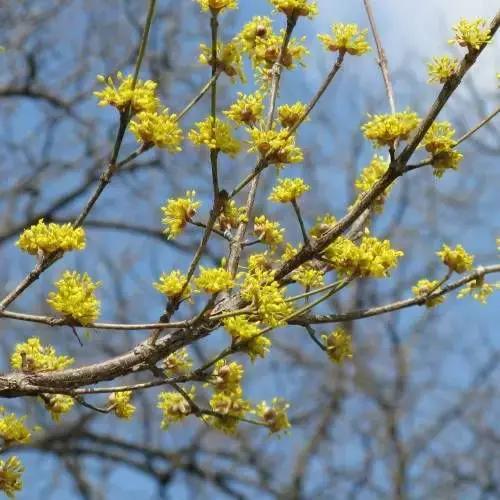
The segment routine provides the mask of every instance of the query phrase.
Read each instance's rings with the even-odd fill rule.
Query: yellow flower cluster
[[[165,372],[167,376],[172,376],[184,374],[190,370],[193,364],[188,352],[186,348],[182,348],[167,356],[164,362]]]
[[[253,128],[249,130],[251,141],[249,152],[259,152],[262,157],[265,157],[269,164],[274,164],[279,167],[285,164],[298,163],[303,160],[303,152],[295,143],[295,136],[290,134],[286,129],[280,130],[269,130],[257,128]]]
[[[320,237],[333,226],[336,224],[337,220],[333,215],[329,214],[325,214],[325,215],[317,217],[316,222],[312,228],[310,229],[309,233],[312,238],[318,238]]]
[[[258,91],[252,94],[246,95],[240,92],[238,94],[238,98],[224,114],[238,125],[254,126],[258,121],[262,119],[262,115],[264,110],[264,105],[263,101],[264,97],[261,92]]]
[[[221,11],[225,9],[235,9],[239,6],[237,0],[196,0],[200,6],[202,11],[207,12],[209,9],[212,13],[217,14]]]
[[[241,315],[228,318],[224,320],[223,324],[235,343],[242,343],[240,350],[248,355],[253,362],[258,357],[263,358],[268,353],[271,346],[271,342],[269,338],[264,335],[259,335],[260,329],[257,323],[250,322],[246,317]]]
[[[59,280],[54,283],[58,292],[50,292],[48,296],[47,303],[55,310],[67,317],[84,326],[93,323],[100,315],[100,301],[95,297],[94,292],[101,284],[100,282],[93,282],[87,273],[80,274],[75,271],[65,271]]]
[[[216,150],[234,157],[239,153],[241,147],[239,142],[234,138],[230,125],[217,118],[214,123],[213,117],[209,116],[204,121],[198,122],[195,125],[198,130],[193,129],[187,134],[190,141],[197,146],[205,146],[212,150]]]
[[[485,19],[479,18],[472,21],[463,18],[452,28],[455,32],[455,37],[448,42],[451,43],[455,43],[462,47],[466,47],[470,50],[473,49],[478,50],[485,44],[490,42],[491,38],[491,33],[489,28]]]
[[[117,72],[117,82],[118,86],[117,88],[111,75],[107,78],[101,75],[97,75],[97,80],[105,86],[103,90],[94,93],[100,100],[98,106],[105,106],[109,105],[117,108],[119,112],[124,113],[130,104],[132,114],[143,112],[155,112],[159,106],[160,102],[156,94],[157,83],[150,80],[143,81],[138,79],[133,90],[133,76],[129,75],[125,77],[122,72]]]
[[[272,22],[270,18],[265,16],[254,16],[252,20],[244,25],[237,38],[242,43],[243,51],[251,54],[253,53],[258,43],[260,43],[260,39],[266,39],[273,32],[272,27]]]
[[[432,153],[432,160],[433,172],[436,177],[441,177],[447,169],[451,169],[455,170],[463,159],[463,155],[459,152],[454,150],[455,142],[454,136],[456,132],[448,121],[433,123],[424,137],[422,144],[428,152]]]
[[[397,140],[407,140],[411,133],[419,124],[421,120],[416,113],[407,110],[393,114],[367,115],[371,119],[360,128],[367,139],[371,140],[375,147],[379,147],[388,146],[392,148]]]
[[[374,237],[368,235],[364,235],[359,246],[350,240],[344,237],[340,237],[326,249],[325,256],[330,262],[332,266],[340,275],[347,276],[369,277],[380,278],[387,277],[391,269],[397,265],[399,257],[403,256],[404,252],[391,248],[390,240],[380,240]]]
[[[169,273],[162,273],[158,282],[153,283],[153,286],[161,293],[170,298],[178,298],[182,291],[183,295],[182,298],[189,298],[191,295],[191,290],[189,286],[185,287],[187,280],[187,276],[183,274],[178,270],[174,270]]]
[[[162,429],[167,430],[170,424],[182,420],[193,412],[188,400],[181,394],[177,392],[161,392],[158,397],[159,400],[157,406],[163,413],[163,418],[161,424]],[[190,399],[194,399],[196,392],[196,388],[192,386],[187,393]]]
[[[178,123],[177,115],[169,113],[166,107],[161,113],[157,112],[141,112],[137,114],[136,119],[130,122],[130,130],[135,136],[137,140],[143,143],[144,147],[148,148],[154,146],[166,149],[171,153],[175,153],[181,151],[180,145],[183,139],[183,133]]]
[[[236,228],[246,217],[246,212],[245,207],[238,207],[233,199],[228,200],[224,200],[224,201],[222,210],[217,219],[217,225],[220,230],[225,231],[232,228]]]
[[[213,294],[228,290],[234,286],[234,281],[230,272],[223,268],[205,268],[200,265],[200,272],[198,277],[194,281],[196,286],[202,291],[206,293]]]
[[[53,346],[43,346],[38,337],[31,337],[26,342],[16,344],[15,348],[11,356],[10,361],[12,368],[18,370],[23,370],[28,372],[49,371],[62,370],[73,364],[74,358],[67,356],[58,356]]]
[[[428,70],[429,78],[428,83],[439,83],[443,84],[450,78],[455,75],[458,68],[458,62],[456,58],[453,58],[447,55],[439,57],[434,57],[428,64]]]
[[[439,252],[436,253],[441,259],[444,264],[448,266],[450,270],[459,273],[463,273],[472,270],[474,258],[472,255],[466,252],[462,245],[456,245],[455,249],[453,249],[447,245],[445,243]]]
[[[250,404],[243,398],[241,387],[231,392],[215,392],[210,400],[210,408],[219,415],[210,419],[211,424],[216,428],[228,434],[233,434],[236,430],[239,423],[239,419],[243,418],[250,409]]]
[[[191,221],[201,204],[202,203],[194,200],[196,193],[195,191],[187,191],[184,198],[169,199],[165,205],[161,209],[164,215],[162,222],[167,226],[166,233],[169,239],[173,239],[180,234],[185,227],[187,223]]]
[[[244,274],[244,280],[241,287],[241,292],[242,298],[250,303],[255,307],[260,320],[270,326],[275,327],[286,324],[284,318],[290,315],[293,310],[292,306],[287,302],[284,295],[284,291],[274,279],[273,272],[257,268],[255,270]]]
[[[108,399],[108,403],[117,417],[123,419],[130,419],[134,415],[136,408],[131,402],[132,396],[132,391],[122,391],[120,392],[115,392],[110,395]]]
[[[222,359],[216,362],[215,366],[210,379],[210,383],[214,386],[216,391],[221,392],[230,393],[236,391],[240,388],[242,378],[244,374],[244,370],[242,365],[235,362],[228,363]]]
[[[436,306],[444,302],[445,296],[443,295],[431,298],[427,298],[428,295],[432,293],[441,291],[438,280],[431,281],[426,279],[421,279],[412,287],[412,291],[414,295],[418,298],[426,298],[425,304],[427,308],[431,308]]]
[[[487,283],[484,279],[484,277],[481,277],[466,284],[459,292],[457,296],[459,299],[463,298],[468,295],[471,295],[474,299],[483,304],[486,304],[489,297],[496,289],[500,289],[500,282],[492,284]]]
[[[344,360],[353,358],[352,340],[351,337],[346,331],[341,328],[338,328],[328,335],[322,335],[321,337],[325,345],[326,351],[330,359],[336,363],[341,364]]]
[[[216,68],[227,75],[233,80],[234,80],[236,76],[243,82],[245,82],[245,77],[243,71],[243,62],[241,48],[237,40],[235,40],[227,43],[217,42],[216,53]],[[200,50],[199,63],[212,66],[212,47],[205,44],[200,44]]]
[[[282,127],[287,128],[291,128],[306,114],[307,106],[301,102],[297,102],[292,105],[283,105],[278,107],[278,118]]]
[[[256,413],[262,420],[269,429],[270,433],[277,433],[283,431],[285,431],[291,427],[287,414],[290,405],[280,398],[273,398],[271,406],[263,400],[256,408]]]
[[[271,0],[271,2],[277,11],[284,13],[287,17],[294,18],[301,16],[312,18],[313,16],[317,15],[318,11],[317,2],[315,1],[301,0]]]
[[[387,171],[389,167],[389,163],[381,156],[375,155],[372,159],[369,165],[365,167],[355,182],[355,187],[361,194],[370,191],[373,187]],[[373,208],[376,212],[380,212],[384,205],[387,196],[392,188],[391,186],[383,192],[373,203]]]
[[[308,265],[303,265],[298,268],[292,272],[291,276],[293,280],[300,284],[307,289],[319,287],[324,285],[324,273],[321,269],[316,269]]]
[[[41,218],[36,225],[33,225],[22,232],[16,244],[22,251],[35,255],[40,251],[48,254],[59,251],[81,250],[85,248],[85,233],[82,227],[75,228],[70,224],[45,223]]]
[[[55,422],[59,422],[62,415],[70,411],[74,405],[74,401],[72,397],[67,395],[59,394],[46,394],[43,400],[46,408],[50,413],[52,418]]]
[[[306,192],[310,191],[310,186],[305,183],[302,178],[279,178],[277,185],[273,189],[268,199],[276,202],[285,203],[295,201],[299,198]]]
[[[22,489],[22,480],[21,478],[24,468],[20,460],[17,456],[13,456],[5,460],[0,460],[0,491],[2,491],[10,498],[14,498],[16,493]]]
[[[3,448],[18,444],[25,444],[29,442],[31,438],[31,431],[26,427],[25,423],[26,417],[24,416],[20,418],[13,414],[6,414],[5,408],[0,406],[0,437],[3,441]]]
[[[283,242],[283,238],[284,230],[279,223],[268,220],[266,216],[262,215],[254,218],[254,232],[259,239],[264,243],[272,248],[274,248]]]
[[[327,50],[335,52],[338,51],[342,51],[352,55],[362,55],[372,49],[366,41],[367,29],[360,31],[359,26],[355,24],[349,24],[337,23],[332,25],[331,31],[333,35],[322,34],[318,35],[319,40],[321,41]]]

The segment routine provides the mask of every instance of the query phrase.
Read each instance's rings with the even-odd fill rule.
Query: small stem
[[[298,205],[296,200],[295,199],[291,201],[291,202],[298,220],[302,234],[304,242],[304,246],[309,244],[309,240],[308,236],[302,216]]]

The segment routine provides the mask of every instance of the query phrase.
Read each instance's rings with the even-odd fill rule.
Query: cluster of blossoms
[[[305,0],[271,0],[271,2],[277,11],[284,13],[288,17],[296,18],[302,16],[311,18],[318,13],[317,3],[315,1]]]
[[[43,346],[38,337],[31,337],[26,342],[16,344],[15,348],[10,358],[10,362],[13,369],[20,370],[27,372],[52,371],[62,370],[72,365],[74,361],[72,357],[61,355],[57,355],[53,346]]]
[[[236,9],[238,5],[237,0],[196,0],[200,6],[203,12],[205,12],[210,10],[213,14],[217,14],[222,11],[226,9]]]
[[[396,141],[407,140],[411,134],[420,123],[420,119],[417,114],[409,110],[392,114],[369,115],[370,120],[361,127],[361,129],[367,139],[373,142],[375,147],[382,147],[387,146],[394,149]]]
[[[93,323],[100,316],[100,302],[95,296],[94,292],[100,286],[100,282],[93,282],[87,273],[81,274],[75,271],[65,271],[59,280],[55,282],[57,292],[50,292],[48,297],[47,302],[53,309],[75,322],[84,326]]]
[[[162,392],[159,394],[157,407],[162,411],[163,415],[161,426],[165,430],[169,428],[170,424],[177,422],[182,420],[193,412],[193,408],[190,402],[196,395],[196,388],[192,386],[186,394],[187,398],[182,394],[178,392]]]
[[[389,168],[389,163],[380,156],[375,155],[372,159],[369,165],[365,167],[355,182],[355,188],[359,191],[360,195],[371,190],[375,184],[379,181]],[[392,186],[390,186],[374,201],[372,207],[375,212],[381,212],[388,194],[392,188]]]
[[[167,356],[167,357],[164,361],[165,374],[168,376],[174,376],[184,374],[188,372],[191,368],[193,363],[186,348],[182,348],[177,351]]]
[[[133,75],[124,76],[120,71],[116,76],[119,83],[117,87],[112,77],[106,78],[100,74],[97,78],[99,82],[105,85],[104,90],[93,92],[99,99],[99,106],[113,106],[123,115],[128,111],[133,118],[130,122],[130,130],[142,145],[143,149],[148,149],[154,146],[167,150],[172,153],[180,152],[183,134],[178,122],[177,115],[169,113],[169,109],[163,107],[156,93],[157,89],[157,83],[150,80],[143,81],[138,79],[134,81]]]
[[[187,191],[184,198],[169,199],[165,205],[161,209],[164,215],[162,222],[167,226],[166,235],[167,233],[169,239],[173,239],[180,234],[185,227],[192,219],[201,205],[201,202],[195,201],[196,191]]]
[[[187,283],[187,276],[183,274],[178,270],[174,270],[169,273],[163,273],[160,277],[158,282],[153,283],[153,286],[161,293],[172,299],[177,299],[180,297],[184,299],[191,297],[191,287]]]
[[[48,394],[40,396],[45,406],[46,410],[50,413],[51,417],[55,422],[59,422],[63,414],[68,413],[72,409],[74,405],[74,401],[72,397],[67,395],[59,394]]]
[[[237,227],[242,221],[246,221],[246,212],[245,207],[237,207],[235,200],[224,200],[223,206],[221,211],[217,218],[216,223],[217,228],[224,232],[227,230],[230,230]]]
[[[303,118],[306,114],[307,110],[307,106],[299,101],[292,105],[285,105],[279,106],[277,110],[278,114],[278,119],[282,127],[290,129],[296,126]]]
[[[268,199],[271,201],[282,203],[294,202],[304,194],[310,190],[310,186],[305,183],[302,178],[279,178],[277,184],[273,189]]]
[[[25,444],[29,442],[31,438],[31,431],[25,424],[26,416],[18,417],[14,414],[7,414],[5,408],[0,406],[0,437],[3,441],[3,448],[18,444]]]
[[[485,19],[479,18],[472,21],[466,19],[462,19],[452,28],[455,32],[455,37],[448,42],[450,43],[455,43],[470,50],[477,50],[491,41],[491,33],[489,28]]]
[[[20,460],[17,456],[13,456],[5,460],[0,460],[0,490],[4,492],[9,498],[14,498],[15,494],[21,490],[23,485],[22,482],[22,475],[24,471],[24,468]]]
[[[254,232],[257,237],[264,243],[270,247],[274,248],[282,243],[284,238],[284,230],[277,221],[271,221],[264,215],[261,216],[255,217],[254,222]]]
[[[349,24],[335,23],[331,29],[331,35],[325,34],[318,35],[319,40],[321,41],[327,50],[334,52],[339,51],[358,56],[362,55],[371,50],[369,45],[366,40],[367,29],[360,31],[358,26],[355,24]]]
[[[344,360],[352,358],[353,354],[351,336],[343,329],[339,328],[328,335],[322,335],[321,337],[324,343],[329,358],[336,363],[342,363]]]
[[[231,289],[235,284],[230,272],[223,268],[205,268],[200,265],[200,272],[198,277],[196,277],[194,281],[196,286],[205,293],[214,294]]]
[[[316,267],[313,262],[308,262],[295,269],[291,274],[291,278],[298,283],[307,289],[315,288],[324,285],[324,280],[325,272],[323,269]],[[298,249],[294,247],[289,243],[286,244],[285,250],[282,256],[282,261],[285,262],[289,260],[298,253]]]
[[[270,433],[275,433],[285,431],[291,427],[287,414],[290,405],[286,401],[281,398],[273,398],[271,405],[264,401],[258,404],[255,412],[257,416],[261,418],[263,422],[269,429]]]
[[[43,219],[40,219],[37,224],[23,231],[16,244],[21,250],[33,255],[37,255],[40,252],[48,254],[60,251],[83,250],[86,243],[84,230],[80,227],[76,228],[69,224],[44,223]]]
[[[255,127],[249,130],[250,138],[250,145],[249,152],[258,152],[262,157],[266,159],[267,163],[276,165],[277,167],[281,167],[287,164],[299,163],[303,161],[303,152],[295,143],[295,136],[290,134],[286,128],[281,130],[260,128]]]
[[[344,237],[339,237],[335,242],[328,246],[325,252],[325,256],[328,260],[330,264],[341,276],[354,277],[367,277],[380,278],[387,277],[391,269],[396,266],[400,257],[404,255],[402,251],[393,249],[388,240],[380,240],[365,233],[359,245]]]
[[[456,170],[463,158],[462,154],[454,149],[456,141],[454,140],[455,131],[449,122],[444,121],[442,122],[434,122],[429,129],[422,142],[422,146],[432,155],[432,160],[433,172],[436,177],[442,177],[443,173],[448,169]]]
[[[470,282],[462,288],[459,292],[457,296],[460,299],[470,295],[476,300],[484,305],[486,303],[489,297],[496,289],[500,289],[500,282],[492,284],[486,282],[483,276]]]
[[[439,57],[434,57],[428,64],[429,83],[444,83],[450,78],[455,75],[458,69],[458,63],[457,59],[446,55]]]
[[[258,91],[254,93],[246,95],[240,92],[238,94],[238,99],[223,113],[238,126],[244,125],[247,126],[253,126],[263,118],[264,104],[264,95]]]
[[[243,72],[243,61],[240,48],[237,40],[226,43],[217,42],[216,51],[216,58],[215,65],[218,71],[224,73],[232,79],[234,79],[237,75],[243,83],[246,80]],[[201,64],[213,65],[212,56],[212,48],[204,44],[200,44],[200,53],[199,60]]]
[[[460,274],[472,270],[474,256],[465,251],[462,245],[458,245],[453,249],[447,245],[443,245],[442,249],[436,254],[440,257],[442,261],[450,270]]]
[[[188,133],[188,137],[196,146],[205,146],[212,150],[216,150],[234,157],[240,151],[241,146],[237,139],[234,137],[230,126],[218,118],[208,117],[204,120],[195,124],[197,130],[193,129]]]
[[[425,298],[425,303],[426,307],[431,308],[443,303],[445,299],[444,295],[439,295],[435,297],[427,297],[433,293],[439,293],[441,290],[440,286],[440,282],[436,280],[431,281],[427,279],[421,279],[412,287],[412,291],[414,295],[418,298]]]
[[[128,391],[114,392],[109,396],[108,401],[109,408],[111,408],[114,414],[119,418],[128,420],[134,415],[136,408],[131,402],[132,396],[132,391]]]
[[[258,357],[264,358],[268,352],[271,346],[271,342],[269,338],[263,334],[260,334],[259,322],[252,322],[242,315],[226,318],[223,323],[226,330],[232,338],[233,343],[237,343],[240,347],[239,350],[247,354],[253,362]]]

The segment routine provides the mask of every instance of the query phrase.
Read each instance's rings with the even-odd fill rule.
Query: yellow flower
[[[236,75],[243,82],[245,82],[245,77],[243,71],[242,51],[237,40],[234,40],[225,44],[217,41],[216,54],[216,68],[229,76],[234,81]],[[199,60],[201,64],[212,66],[212,48],[204,44],[200,44],[200,53]]]
[[[213,385],[216,391],[219,392],[231,393],[239,389],[244,372],[243,366],[241,364],[234,362],[228,363],[222,359],[217,361],[213,370],[210,381]]]
[[[439,292],[441,291],[438,280],[431,281],[426,279],[421,279],[412,287],[412,291],[415,296],[419,298],[426,298],[425,304],[429,308],[436,306],[444,302],[445,296],[443,295],[431,298],[427,298],[430,293]]]
[[[306,192],[310,190],[310,186],[306,184],[301,178],[278,178],[278,184],[274,187],[272,192],[268,199],[276,202],[285,203],[295,201],[299,198]]]
[[[324,285],[324,272],[318,269],[315,269],[309,266],[304,265],[292,272],[291,276],[296,282],[300,284],[306,288],[312,288],[319,287]]]
[[[242,393],[241,389],[239,389],[230,393],[220,392],[215,392],[210,401],[210,406],[214,412],[217,412],[220,416],[212,417],[210,421],[214,427],[228,434],[233,434],[236,430],[239,423],[239,419],[244,417],[246,413],[250,410],[250,406],[248,402],[242,398]]]
[[[461,153],[453,149],[456,141],[454,140],[455,131],[449,122],[445,121],[441,122],[434,122],[429,129],[422,141],[422,145],[426,150],[432,154],[432,160],[433,172],[436,177],[441,177],[446,169],[457,169],[463,157]]]
[[[368,235],[364,235],[359,246],[350,240],[344,237],[340,237],[326,249],[325,256],[330,262],[332,266],[340,275],[347,276],[371,277],[378,278],[387,277],[391,269],[397,265],[399,257],[405,254],[401,251],[392,248],[388,240],[380,240]]]
[[[182,420],[193,412],[190,403],[179,392],[161,392],[158,397],[159,401],[157,406],[163,413],[163,418],[161,424],[162,429],[166,430],[170,425],[172,423]],[[196,388],[192,387],[187,393],[190,399],[194,399],[196,392]]]
[[[218,118],[215,119],[215,124],[212,117],[208,117],[203,121],[195,124],[198,130],[193,129],[188,133],[188,137],[194,145],[201,146],[205,146],[211,149],[218,150],[233,157],[239,153],[241,147],[239,142],[234,137],[230,126]]]
[[[168,235],[168,239],[173,239],[180,234],[188,222],[190,222],[196,213],[201,204],[202,203],[194,200],[196,193],[195,191],[187,191],[184,198],[169,199],[165,205],[160,209],[163,211],[164,217],[162,221],[168,228],[164,232]]]
[[[263,101],[264,97],[262,93],[257,91],[253,94],[246,95],[238,91],[238,100],[230,106],[230,108],[223,113],[238,125],[247,125],[252,126],[262,118],[264,107]]]
[[[272,342],[264,335],[259,335],[260,329],[257,323],[250,322],[247,318],[242,315],[226,318],[223,322],[225,328],[231,336],[234,342],[237,343],[242,342],[240,350],[248,355],[253,362],[258,357],[263,358],[269,351]]]
[[[255,40],[256,44],[253,50],[249,52],[253,67],[262,66],[270,70],[278,60],[281,50],[284,34],[284,30],[280,30],[280,34],[275,34],[271,32],[264,37],[257,37]],[[298,42],[296,38],[291,38],[287,47],[282,56],[282,63],[284,67],[290,70],[295,68],[296,64],[303,64],[302,60],[309,52],[307,48],[302,44],[305,38],[301,38]]]
[[[134,414],[137,408],[132,404],[130,403],[132,396],[132,391],[123,391],[119,392],[115,392],[110,395],[108,399],[108,403],[113,409],[114,414],[119,418],[124,419],[130,419]]]
[[[396,140],[407,140],[414,129],[419,125],[420,121],[416,113],[407,110],[393,114],[369,115],[370,120],[361,127],[361,129],[367,139],[371,140],[376,148],[385,146],[394,147]]]
[[[41,218],[36,225],[33,225],[22,232],[16,244],[21,250],[34,255],[41,251],[47,254],[60,251],[83,250],[86,244],[84,229],[80,227],[75,228],[70,224],[45,223]]]
[[[353,357],[352,342],[351,336],[346,331],[341,328],[338,328],[328,335],[322,335],[321,337],[325,345],[329,358],[336,363],[340,364],[346,359],[350,359]]]
[[[217,14],[221,11],[225,9],[235,9],[239,6],[237,0],[196,0],[200,6],[202,11],[206,11],[210,10],[212,13]]]
[[[289,316],[293,311],[292,306],[285,300],[284,291],[274,279],[273,272],[258,269],[253,272],[245,273],[241,291],[242,298],[252,304],[256,309],[257,314],[260,320],[270,326],[275,327],[286,324],[285,317]]]
[[[158,282],[153,283],[153,286],[161,293],[170,298],[178,298],[183,290],[183,298],[189,298],[191,295],[191,290],[189,286],[184,289],[188,277],[177,270],[174,270],[169,273],[162,273]]]
[[[492,284],[486,283],[483,276],[466,284],[458,293],[457,298],[461,299],[470,294],[474,299],[483,304],[486,304],[489,297],[496,289],[500,289],[500,282]]]
[[[303,160],[303,153],[301,149],[295,145],[295,136],[290,134],[286,129],[278,131],[273,129],[269,130],[253,128],[248,131],[251,138],[251,144],[248,152],[257,152],[266,159],[269,164],[274,164],[279,167],[285,164],[298,163]]]
[[[272,22],[270,18],[265,16],[254,16],[252,20],[244,25],[237,37],[243,45],[243,51],[253,53],[256,46],[259,41],[266,38],[273,33],[272,26]]]
[[[439,83],[443,84],[450,78],[455,75],[458,68],[458,63],[457,59],[446,55],[439,57],[434,57],[428,64],[428,70],[429,78],[428,83]]]
[[[278,108],[278,117],[281,125],[285,128],[291,128],[304,116],[308,106],[301,102],[297,102],[292,105],[283,105]]]
[[[359,26],[355,24],[350,24],[336,23],[331,26],[332,35],[322,34],[318,35],[319,40],[323,43],[326,49],[333,52],[340,51],[344,51],[352,55],[362,55],[371,50],[371,49],[366,40],[367,29],[360,31]]]
[[[230,272],[222,268],[205,268],[200,265],[200,275],[194,280],[197,287],[206,293],[214,294],[231,288],[234,286],[234,282]]]
[[[254,221],[254,232],[259,239],[266,244],[272,248],[273,248],[282,243],[283,239],[284,229],[280,227],[279,223],[268,220],[266,216],[262,215],[263,216],[256,217]]]
[[[87,325],[93,323],[100,315],[100,301],[95,297],[94,292],[101,284],[100,282],[93,282],[86,272],[82,275],[74,271],[65,271],[59,280],[54,283],[58,292],[50,292],[48,297],[47,302],[53,309],[68,317],[82,325]]]
[[[175,375],[179,375],[183,374],[187,372],[191,369],[192,365],[192,361],[190,357],[186,348],[182,348],[167,356],[164,362],[165,371],[168,376]]]
[[[31,337],[26,342],[16,344],[15,348],[10,358],[10,362],[13,369],[37,372],[38,371],[49,371],[62,370],[73,364],[74,359],[68,356],[58,356],[53,346],[42,346],[39,337]]]
[[[14,498],[16,493],[21,490],[23,486],[21,477],[24,470],[24,468],[21,462],[17,456],[13,456],[5,460],[0,460],[0,491],[2,491],[10,498]]]
[[[290,406],[287,402],[280,398],[273,398],[271,406],[264,401],[257,405],[255,413],[259,416],[269,429],[270,433],[277,433],[283,431],[285,431],[291,427],[290,423],[288,419],[287,412]]]
[[[312,238],[318,238],[320,237],[333,226],[336,224],[337,220],[333,215],[329,214],[325,214],[325,215],[317,217],[315,225],[310,229],[309,233]]]
[[[17,444],[25,444],[29,442],[31,438],[31,431],[25,426],[26,415],[20,418],[13,414],[6,414],[4,408],[0,406],[0,436],[3,440],[4,447],[6,447]]]
[[[448,245],[444,244],[439,252],[436,253],[441,259],[444,264],[448,266],[450,270],[454,271],[458,273],[463,273],[472,270],[474,258],[475,257],[466,252],[462,245],[456,245],[455,249],[450,248]]]
[[[381,156],[375,155],[372,159],[369,165],[365,167],[355,182],[355,187],[361,194],[370,191],[372,188],[386,172],[389,167],[389,163]],[[387,196],[392,188],[392,185],[382,193],[374,202],[372,206],[376,212],[380,212],[382,209]]]
[[[43,400],[46,408],[50,413],[52,418],[55,422],[59,422],[62,415],[70,411],[74,404],[74,399],[70,396],[59,394],[46,394]]]
[[[238,226],[242,220],[246,215],[245,207],[238,207],[235,201],[231,199],[229,200],[225,199],[224,201],[222,210],[217,219],[217,225],[220,230],[224,231],[229,230]]]
[[[181,151],[180,145],[183,139],[183,134],[181,129],[178,124],[177,115],[168,113],[168,109],[164,109],[161,113],[155,112],[139,112],[136,119],[130,122],[130,131],[134,134],[138,141],[142,142],[146,148],[154,146],[166,149],[171,153],[175,153]]]
[[[313,16],[317,15],[318,11],[317,2],[315,1],[310,2],[307,0],[271,0],[271,2],[277,11],[284,13],[287,17],[291,17],[296,18],[300,16],[312,18]]]
[[[124,112],[130,104],[131,110],[133,114],[145,111],[148,112],[153,112],[158,109],[160,102],[156,94],[157,83],[150,80],[143,81],[138,79],[134,89],[132,89],[133,78],[132,74],[125,77],[121,72],[117,72],[117,77],[118,87],[116,87],[113,79],[110,75],[108,78],[98,74],[97,80],[106,86],[103,90],[94,93],[100,100],[98,106],[105,106],[109,105],[117,108],[120,112]]]
[[[455,32],[455,37],[448,42],[452,44],[455,43],[463,47],[467,47],[469,50],[474,49],[480,49],[485,44],[491,42],[491,35],[490,30],[485,19],[480,18],[470,21],[463,18],[452,28]]]

